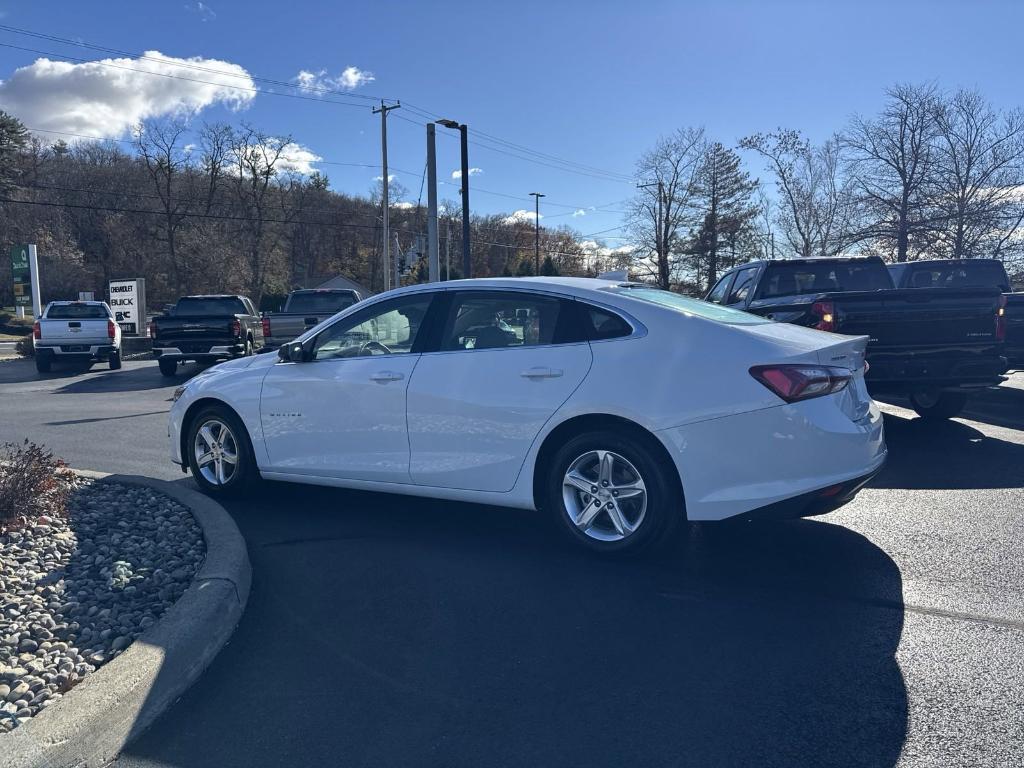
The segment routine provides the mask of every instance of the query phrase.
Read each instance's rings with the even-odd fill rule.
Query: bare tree
[[[870,239],[889,247],[896,261],[905,262],[913,250],[919,251],[926,247],[935,228],[927,192],[935,171],[937,128],[936,115],[940,97],[935,85],[897,85],[887,90],[887,101],[880,115],[872,120],[855,115],[842,138],[851,153],[849,168],[868,218],[858,234],[860,240]]]
[[[753,134],[740,140],[740,146],[758,153],[767,160],[775,178],[779,199],[775,221],[790,247],[799,257],[828,256],[841,252],[848,240],[848,224],[854,212],[849,181],[842,174],[842,146],[835,136],[817,148],[796,130],[780,129],[774,132]]]
[[[938,135],[933,186],[934,205],[943,221],[936,238],[936,251],[942,255],[957,258],[1001,254],[1013,242],[1024,215],[1020,188],[1024,181],[1024,115],[1018,110],[1003,113],[996,110],[976,91],[961,90],[937,104],[936,121]]]
[[[635,253],[633,267],[643,275],[654,276],[661,287],[669,288],[672,278],[672,262],[681,258],[680,247],[683,243],[680,233],[692,212],[690,205],[695,177],[706,147],[704,128],[681,128],[669,136],[660,139],[655,147],[641,157],[636,166],[638,178],[651,185],[643,188],[629,206],[628,229],[640,246]],[[662,195],[659,219],[659,189]]]

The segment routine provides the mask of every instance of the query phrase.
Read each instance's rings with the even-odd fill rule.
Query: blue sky
[[[1021,104],[1019,39],[1024,21],[1024,2],[607,2],[603,0],[532,2],[306,2],[273,3],[179,0],[168,2],[0,2],[0,23],[132,52],[155,50],[169,56],[213,59],[238,65],[253,75],[287,81],[306,71],[337,79],[349,66],[374,77],[352,89],[351,94],[394,98],[467,123],[470,127],[528,148],[629,177],[637,157],[661,135],[683,125],[705,125],[710,135],[729,145],[747,133],[783,126],[803,129],[812,139],[823,139],[854,112],[871,113],[880,105],[884,88],[897,81],[934,81],[944,87],[977,86],[1000,107]],[[621,201],[634,193],[629,181],[571,173],[471,145],[471,165],[483,170],[472,178],[473,209],[482,213],[532,208],[531,191],[544,192],[545,225],[569,224],[585,235],[621,225]],[[260,92],[239,112],[217,103],[202,110],[203,119],[246,120],[272,133],[289,135],[327,161],[370,165],[379,164],[379,121],[366,106],[339,106],[313,96],[307,100],[275,97],[258,81]],[[421,116],[402,108],[390,121],[390,159],[412,202],[419,196],[425,142]],[[353,166],[323,165],[336,190],[365,194],[378,170]],[[0,31],[0,43],[88,59],[103,59],[106,54]],[[439,128],[439,177],[453,185],[440,190],[442,198],[456,198],[457,139]],[[38,59],[41,54],[0,46],[0,80]],[[60,110],[57,101],[38,109]]]

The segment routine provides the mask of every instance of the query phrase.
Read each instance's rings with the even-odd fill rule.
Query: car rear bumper
[[[838,486],[835,497],[821,503],[834,508],[851,497],[846,488],[880,470],[887,457],[881,411],[873,401],[863,416],[854,421],[843,408],[843,392],[834,395],[686,425],[656,432],[677,465],[682,483],[688,520],[723,520],[784,503],[787,516],[823,513],[803,511],[816,493]]]
[[[878,474],[882,467],[880,464],[876,469],[859,477],[802,494],[798,496],[770,504],[733,517],[729,521],[760,521],[781,520],[815,516],[826,514],[842,506],[854,498],[859,491]]]
[[[982,354],[966,351],[962,354],[949,354],[871,353],[869,346],[868,360],[870,367],[867,377],[867,384],[870,391],[877,394],[906,394],[925,388],[952,389],[972,389],[996,386],[1006,379],[1003,375],[1009,368],[1009,361],[1001,354]]]
[[[85,345],[67,344],[46,346],[37,344],[35,348],[35,357],[44,360],[75,362],[95,362],[108,360],[117,349],[113,344],[99,344]]]
[[[153,346],[153,352],[154,358],[159,359],[164,358],[178,360],[222,360],[243,356],[245,352],[245,347],[241,342],[228,344],[205,346],[199,349],[189,345],[172,346]]]

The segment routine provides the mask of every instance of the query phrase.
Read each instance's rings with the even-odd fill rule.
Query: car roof
[[[49,304],[58,306],[77,305],[105,305],[106,302],[98,300],[56,300],[49,302]]]
[[[498,278],[478,278],[454,280],[435,283],[424,283],[393,290],[384,295],[397,295],[401,293],[435,290],[470,290],[509,289],[549,291],[570,295],[592,295],[596,291],[607,292],[616,286],[640,286],[656,288],[656,286],[636,282],[611,280],[595,278],[567,277],[500,277]]]
[[[204,299],[227,298],[237,298],[241,299],[246,297],[239,294],[193,294],[185,296],[179,297],[179,301],[183,299]]]

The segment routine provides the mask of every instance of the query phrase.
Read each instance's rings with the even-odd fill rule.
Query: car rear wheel
[[[242,494],[251,487],[257,476],[253,452],[247,431],[235,414],[223,407],[214,406],[202,410],[190,424],[185,446],[189,467],[196,482],[204,492],[216,496],[230,496]]]
[[[161,358],[158,361],[160,371],[163,376],[171,377],[176,374],[178,362],[172,359],[168,359]]]
[[[966,405],[968,398],[966,394],[959,392],[922,391],[911,394],[910,399],[913,410],[922,418],[939,420],[952,418],[958,415]]]
[[[670,478],[671,468],[643,441],[608,431],[580,434],[566,442],[555,454],[546,482],[545,505],[554,514],[559,528],[575,542],[601,554],[635,555],[649,550],[666,539],[683,517],[682,502]]]
[[[121,369],[122,365],[121,357],[119,352],[114,352],[109,356],[108,361],[110,370],[117,370]]]

